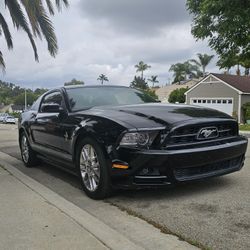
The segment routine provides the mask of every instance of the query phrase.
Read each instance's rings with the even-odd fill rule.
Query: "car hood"
[[[164,127],[170,127],[177,123],[184,122],[189,120],[193,120],[202,122],[210,120],[225,119],[233,119],[229,115],[215,110],[202,107],[186,105],[157,104],[141,104],[137,105],[115,106],[104,106],[96,107],[91,109],[91,113],[93,112],[97,115],[103,116],[107,118],[111,119],[115,121],[120,121],[129,125],[135,128],[141,128]]]

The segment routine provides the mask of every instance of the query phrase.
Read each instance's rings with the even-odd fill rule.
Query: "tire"
[[[104,153],[102,149],[98,143],[92,138],[88,137],[81,140],[77,147],[76,158],[76,165],[77,169],[80,179],[82,187],[87,196],[93,199],[102,199],[106,198],[110,196],[112,191],[109,171],[108,170],[108,164],[105,158]]]
[[[20,144],[21,156],[25,166],[29,168],[36,166],[38,164],[38,160],[36,156],[36,154],[32,149],[29,144],[28,139],[24,132],[22,132],[20,138]]]

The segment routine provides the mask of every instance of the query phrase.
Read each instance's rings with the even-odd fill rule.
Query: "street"
[[[250,187],[250,150],[248,149],[244,168],[239,172],[226,176],[174,187],[161,189],[154,189],[123,191],[117,191],[114,196],[104,201],[95,201],[88,199],[80,189],[80,185],[76,177],[47,164],[43,164],[35,168],[29,169],[25,168],[23,164],[19,162],[12,164],[18,169],[81,208],[85,210],[116,230],[121,230],[121,227],[129,227],[129,223],[125,225],[121,225],[119,218],[110,218],[111,214],[106,210],[107,204],[111,204],[115,207],[128,212],[128,214],[138,217],[159,228],[164,232],[169,232],[198,246],[202,246],[213,249],[250,249],[250,197],[249,193]],[[20,153],[17,140],[18,136],[17,125],[6,125],[0,124],[0,151],[5,153],[21,161]]]

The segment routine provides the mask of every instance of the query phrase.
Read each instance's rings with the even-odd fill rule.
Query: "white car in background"
[[[9,115],[6,113],[0,113],[0,122],[3,122],[4,118]]]
[[[7,123],[14,124],[16,123],[16,121],[15,117],[11,116],[6,116],[5,118],[4,116],[3,123]]]

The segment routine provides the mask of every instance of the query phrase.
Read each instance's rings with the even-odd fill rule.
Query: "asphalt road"
[[[135,191],[118,191],[116,195],[109,199],[104,201],[90,201],[81,190],[77,178],[47,164],[42,165],[32,169],[26,169],[21,163],[14,165],[20,170],[61,195],[65,198],[102,220],[106,223],[118,228],[119,218],[110,218],[105,210],[105,203],[110,203],[129,213],[144,219],[155,226],[162,228],[163,231],[168,231],[180,235],[184,238],[196,243],[200,243],[208,248],[215,249],[250,249],[250,196],[249,192],[250,188],[250,152],[249,148],[246,157],[245,167],[239,172],[229,175],[204,181],[187,184],[176,187]],[[17,144],[17,131],[16,126],[0,124],[0,151],[8,154],[20,160],[20,153]]]

